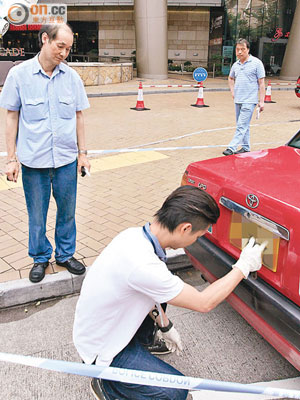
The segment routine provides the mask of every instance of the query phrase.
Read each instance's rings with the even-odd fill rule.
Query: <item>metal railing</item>
[[[114,63],[121,62],[135,62],[135,57],[133,56],[125,56],[119,55],[121,56],[113,55],[99,55],[79,54],[70,54],[68,57],[67,61],[70,62],[110,62]]]

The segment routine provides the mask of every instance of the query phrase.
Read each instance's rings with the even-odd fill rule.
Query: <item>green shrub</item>
[[[133,63],[133,68],[136,68],[136,50],[134,50],[131,52],[132,58],[131,56],[131,60]]]
[[[168,69],[171,71],[181,71],[181,66],[179,65],[173,64],[169,64]]]
[[[193,72],[195,68],[196,67],[190,66],[185,66],[184,69],[184,71],[189,72]]]

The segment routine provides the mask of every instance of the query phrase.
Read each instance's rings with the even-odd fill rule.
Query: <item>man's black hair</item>
[[[193,186],[187,185],[178,188],[170,194],[161,207],[154,216],[160,224],[171,232],[173,232],[180,223],[191,223],[193,232],[206,229],[210,225],[216,223],[220,214],[219,208],[213,197],[203,190]]]
[[[240,38],[236,41],[236,45],[239,44],[243,44],[241,45],[245,44],[248,50],[249,48],[250,50],[250,44],[248,40],[241,38]]]
[[[58,31],[61,29],[69,28],[72,34],[73,34],[73,32],[72,27],[67,23],[63,23],[65,24],[58,23],[60,24],[43,24],[38,34],[38,39],[40,48],[43,46],[42,39],[43,32],[47,34],[49,38],[49,42],[56,39]]]

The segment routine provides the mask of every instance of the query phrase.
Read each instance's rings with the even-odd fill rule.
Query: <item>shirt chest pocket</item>
[[[250,69],[246,72],[247,79],[251,82],[257,82],[258,78],[257,75],[256,70]]]
[[[58,99],[59,100],[58,109],[58,113],[60,117],[66,119],[70,119],[74,117],[75,115],[75,104],[74,99],[70,96],[66,96],[60,95]]]
[[[35,121],[42,120],[47,118],[46,101],[47,100],[43,97],[35,97],[35,98],[28,96],[26,96],[24,103],[24,117],[29,121]]]

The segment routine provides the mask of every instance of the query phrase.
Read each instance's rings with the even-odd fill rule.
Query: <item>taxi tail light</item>
[[[181,182],[181,186],[187,185],[188,183],[188,171],[186,170],[183,175],[182,178]]]

